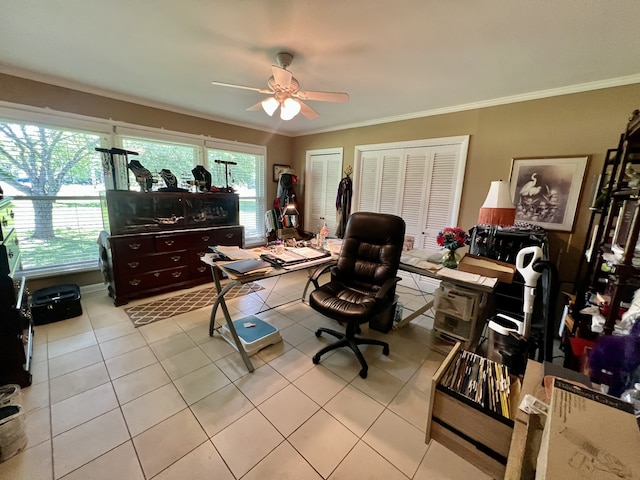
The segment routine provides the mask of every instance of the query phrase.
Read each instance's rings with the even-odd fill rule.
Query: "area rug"
[[[135,326],[145,325],[160,320],[168,318],[194,310],[213,305],[217,297],[217,291],[215,287],[210,287],[183,294],[181,294],[124,309]],[[225,294],[225,300],[229,300],[235,298],[259,291],[265,288],[256,283],[251,282],[233,287]]]

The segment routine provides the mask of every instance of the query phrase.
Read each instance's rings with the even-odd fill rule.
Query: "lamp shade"
[[[261,104],[265,112],[270,116],[272,116],[275,111],[279,106],[279,103],[277,99],[273,97],[269,97],[261,102]]]
[[[282,103],[280,115],[282,120],[289,120],[295,117],[301,110],[301,106],[299,102],[290,97],[285,99],[283,103]]]
[[[511,199],[509,185],[501,180],[491,182],[491,186],[484,203],[479,211],[478,224],[499,225],[514,225],[515,219],[516,209]]]

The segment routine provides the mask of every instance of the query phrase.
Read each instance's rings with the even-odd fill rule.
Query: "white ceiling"
[[[277,0],[0,0],[0,71],[114,97],[289,135],[296,135],[570,92],[640,82],[640,0]],[[277,51],[287,51],[296,55],[290,68],[304,90],[339,91],[350,93],[349,104],[308,102],[321,116],[312,121],[300,116],[288,122],[246,108],[265,98],[261,93],[210,85],[212,80],[265,88]]]

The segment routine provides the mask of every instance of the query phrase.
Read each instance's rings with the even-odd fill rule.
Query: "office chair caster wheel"
[[[385,347],[387,346],[383,347],[383,354],[386,356],[388,356],[390,352],[390,351],[389,347]]]
[[[316,338],[317,337],[321,337],[321,333],[323,333],[319,330],[318,329],[315,333]]]
[[[360,369],[359,375],[361,378],[366,379],[367,377],[368,369],[362,369],[361,371]]]
[[[315,354],[312,358],[312,360],[313,364],[318,365],[320,361],[320,357],[316,355]]]

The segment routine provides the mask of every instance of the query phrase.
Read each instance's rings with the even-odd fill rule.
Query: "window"
[[[171,172],[176,178],[178,187],[187,189],[191,186],[188,182],[193,180],[192,170],[199,161],[200,157],[200,147],[186,144],[131,137],[122,137],[122,143],[123,149],[138,153],[138,155],[129,155],[129,162],[137,160],[143,166],[151,172],[154,182],[153,190],[166,186],[161,174],[163,170]],[[138,186],[134,173],[129,169],[129,180],[130,190],[136,190]]]
[[[178,187],[191,190],[194,166],[201,165],[212,173],[214,187],[232,186],[240,196],[240,224],[245,225],[245,243],[249,245],[265,242],[264,216],[265,208],[265,169],[266,147],[216,140],[207,137],[95,119],[78,115],[47,111],[36,107],[6,106],[0,104],[0,184],[6,196],[13,197],[15,228],[18,234],[22,268],[32,277],[82,270],[92,270],[98,268],[98,249],[96,240],[104,227],[99,194],[106,189],[101,155],[95,148],[120,148],[139,153],[128,157],[129,162],[136,160],[149,170],[156,181],[152,187],[153,191],[166,185],[160,173],[168,169],[176,178]],[[134,174],[121,165],[116,167],[127,178],[131,190],[139,189]],[[233,162],[227,166],[214,160]]]
[[[264,147],[257,147],[252,145],[230,144],[223,142],[207,142],[207,162],[214,186],[233,186],[240,198],[240,224],[244,225],[245,231],[245,243],[250,244],[265,243],[266,235],[264,219],[265,210],[265,158]]]
[[[105,188],[100,154],[95,151],[96,147],[105,146],[106,136],[94,132],[57,128],[28,122],[0,121],[0,183],[6,195],[12,197],[15,212],[14,223],[19,239],[22,268],[33,272],[46,271],[61,265],[85,265],[93,269],[97,264],[97,253],[96,240],[103,226],[98,193]]]

